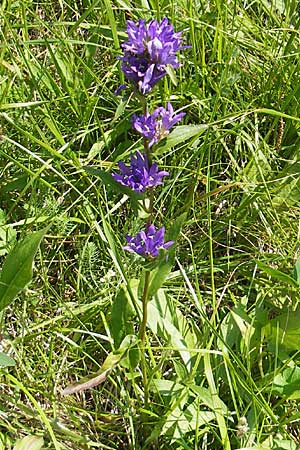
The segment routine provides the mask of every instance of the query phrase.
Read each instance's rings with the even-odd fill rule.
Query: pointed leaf
[[[163,284],[166,279],[170,273],[174,263],[175,257],[176,247],[175,243],[168,249],[168,253],[162,252],[161,260],[158,265],[151,273],[151,278],[149,290],[149,298],[153,297],[158,290]],[[172,226],[171,226],[166,234],[166,241],[172,240],[176,241],[180,233],[181,229],[184,224],[186,220],[187,214],[183,212],[176,220]]]
[[[293,277],[294,275],[295,281],[296,279],[300,287],[300,255],[297,260],[295,265],[294,270]]]
[[[275,392],[286,398],[293,399],[300,399],[300,368],[296,366],[292,366],[294,367],[289,367],[285,368],[282,372],[275,376],[272,387],[272,392]]]
[[[95,387],[102,383],[106,380],[107,376],[114,367],[127,355],[127,351],[132,348],[136,345],[137,337],[133,335],[129,335],[124,338],[121,344],[120,348],[116,351],[108,355],[101,367],[99,371],[92,375],[81,379],[79,382],[72,384],[68,386],[62,391],[62,395],[67,395],[79,392],[88,389]]]
[[[259,261],[256,261],[257,266],[266,273],[272,277],[294,287],[299,287],[298,282],[293,278],[287,274],[271,267]]]
[[[267,337],[268,343],[271,349],[276,349],[278,346],[280,350],[284,350],[288,352],[293,351],[299,350],[300,346],[300,310],[295,310],[297,311],[282,314],[277,317],[273,319],[262,329],[265,336]]]
[[[106,185],[111,187],[115,192],[122,193],[126,195],[130,198],[136,202],[139,200],[143,199],[144,195],[136,192],[126,186],[124,186],[115,180],[110,173],[105,171],[98,168],[90,167],[85,167],[86,172],[101,179],[102,182]]]
[[[111,315],[111,333],[114,340],[115,348],[118,348],[125,336],[133,332],[133,327],[130,320],[133,314],[132,308],[130,307],[128,295],[127,290],[122,286],[119,291],[113,303]]]
[[[15,360],[9,356],[2,352],[0,352],[0,368],[3,368],[11,366],[15,366],[16,364]]]
[[[178,82],[174,68],[170,65],[166,65],[165,68],[165,69],[171,80],[174,86],[177,86]]]
[[[41,241],[47,230],[46,228],[39,231],[32,233],[25,237],[22,241],[17,243],[13,250],[9,253],[4,262],[0,277],[0,312],[7,306],[10,305],[15,298],[26,286],[32,280],[32,270],[34,257],[39,247]]]
[[[42,437],[36,436],[27,436],[17,441],[13,449],[14,450],[41,450],[44,444],[44,441]]]
[[[167,136],[165,145],[159,150],[159,154],[160,153],[169,149],[170,148],[187,141],[190,139],[200,135],[210,127],[204,124],[200,125],[182,125],[176,126],[172,132]]]
[[[161,306],[162,306],[160,301],[159,303],[156,298],[148,303],[148,317],[147,324],[148,326],[154,334],[162,337],[167,340],[169,340],[172,347],[175,351],[178,351],[188,371],[192,370],[191,369],[191,361],[192,355],[187,344],[186,340],[179,329],[167,318]]]

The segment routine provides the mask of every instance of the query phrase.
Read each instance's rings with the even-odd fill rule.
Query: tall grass
[[[98,0],[34,2],[2,2],[0,58],[1,184],[0,249],[4,257],[17,239],[52,222],[35,262],[34,281],[1,316],[1,349],[16,359],[16,366],[1,370],[0,405],[0,448],[13,449],[18,440],[30,435],[44,438],[40,448],[67,449],[286,449],[295,450],[299,444],[299,289],[291,280],[295,267],[295,279],[299,281],[299,182],[300,74],[299,37],[300,13],[298,3],[292,0],[237,1],[120,1]],[[87,170],[87,166],[112,171],[117,161],[142,145],[130,128],[130,117],[138,109],[134,101],[113,95],[122,80],[118,59],[127,19],[162,19],[166,15],[191,47],[183,52],[177,86],[165,78],[151,98],[153,108],[171,99],[175,108],[186,110],[185,124],[206,126],[173,146],[167,139],[159,148],[160,163],[171,173],[156,197],[157,220],[170,227],[182,212],[188,213],[176,246],[176,263],[165,284],[151,303],[148,325],[147,353],[150,385],[150,404],[144,409],[142,375],[124,356],[98,387],[62,397],[63,387],[99,370],[104,360],[115,349],[116,320],[122,322],[121,333],[133,334],[137,329],[137,314],[121,302],[119,318],[115,294],[131,286],[124,294],[130,304],[130,293],[137,296],[140,271],[137,261],[123,254],[124,235],[140,228],[126,196],[117,195]]]

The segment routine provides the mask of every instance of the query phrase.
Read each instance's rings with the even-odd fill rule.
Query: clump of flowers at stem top
[[[152,114],[148,113],[144,115],[133,115],[132,121],[132,125],[134,129],[146,139],[149,143],[149,147],[156,143],[168,135],[171,128],[185,116],[185,113],[183,112],[176,114],[171,104],[172,103],[168,103],[166,109],[162,107],[157,108]]]
[[[126,234],[127,245],[122,248],[132,253],[136,253],[141,256],[148,258],[154,258],[158,256],[159,250],[164,249],[168,249],[171,245],[175,242],[173,241],[164,242],[165,228],[163,227],[156,230],[155,226],[152,224],[147,227],[147,229],[138,233],[133,237]]]
[[[159,171],[156,163],[150,165],[147,156],[137,151],[135,156],[131,154],[129,167],[122,162],[117,163],[121,172],[120,174],[112,173],[112,177],[118,182],[123,185],[128,187],[138,193],[143,193],[149,188],[157,186],[162,184],[162,178],[170,174],[165,171]]]
[[[122,69],[127,79],[134,84],[139,91],[143,94],[148,93],[162,77],[166,75],[166,66],[168,65],[174,68],[179,67],[179,62],[177,56],[177,52],[183,48],[181,44],[181,32],[175,32],[172,24],[165,17],[160,23],[153,19],[148,23],[141,19],[136,23],[132,21],[127,21],[127,28],[128,40],[120,45],[124,51],[124,56],[120,58],[122,61]]]

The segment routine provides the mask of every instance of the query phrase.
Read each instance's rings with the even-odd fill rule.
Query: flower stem
[[[149,390],[147,374],[147,368],[145,354],[146,337],[147,315],[148,298],[149,294],[150,280],[150,272],[148,269],[145,273],[145,277],[143,293],[142,298],[142,320],[139,331],[139,337],[141,340],[141,366],[143,379],[144,389],[144,400],[145,408],[147,407],[149,400]],[[153,209],[154,200],[153,191],[153,187],[150,190],[150,195],[149,216],[147,220],[147,227],[152,223]],[[149,167],[151,167],[152,162],[151,153],[148,140],[145,137],[143,141],[144,147],[144,151],[148,159]],[[146,117],[148,111],[147,106],[147,101],[146,97],[142,96],[140,100],[143,113]]]
[[[142,299],[142,322],[140,326],[139,335],[140,340],[141,338],[141,366],[143,378],[144,390],[144,397],[145,407],[148,405],[149,397],[148,380],[147,375],[147,371],[145,355],[146,334],[147,318],[147,314],[148,298],[150,282],[150,271],[145,271],[145,278],[143,294]]]

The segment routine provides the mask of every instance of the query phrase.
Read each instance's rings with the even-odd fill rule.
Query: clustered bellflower
[[[184,112],[176,113],[169,102],[166,107],[157,107],[151,115],[147,111],[146,99],[141,97],[149,93],[159,80],[167,74],[167,67],[178,68],[180,65],[177,56],[177,51],[187,47],[182,47],[182,32],[174,32],[174,27],[165,17],[162,21],[152,20],[148,22],[141,19],[136,23],[132,21],[127,21],[127,28],[128,40],[122,43],[123,55],[119,58],[122,62],[122,69],[127,80],[137,93],[144,111],[144,115],[133,115],[132,120],[132,126],[144,139],[144,153],[137,152],[130,157],[130,164],[126,165],[123,161],[118,163],[120,174],[112,173],[113,177],[116,181],[138,193],[142,193],[149,189],[162,184],[162,178],[170,174],[165,171],[159,171],[157,164],[152,164],[150,148],[169,134],[171,128],[185,116]],[[165,227],[156,229],[152,223],[153,209],[153,194],[151,194],[148,223],[145,230],[141,231],[135,236],[126,235],[127,245],[123,248],[131,253],[135,253],[147,259],[157,258],[159,251],[168,249],[175,241],[165,242]],[[121,85],[116,92],[117,95],[127,85]],[[145,320],[142,326],[142,336],[145,336]],[[143,300],[147,302],[147,294]]]
[[[133,115],[132,121],[132,125],[134,129],[146,139],[149,143],[149,147],[156,143],[168,135],[170,128],[174,126],[178,122],[185,116],[184,112],[176,114],[171,104],[172,103],[168,103],[166,109],[162,107],[157,108],[152,114],[146,113],[148,114],[140,116],[138,115]]]
[[[130,161],[130,165],[126,166],[123,162],[119,162],[118,165],[120,169],[121,174],[112,173],[112,177],[118,182],[123,185],[128,187],[138,193],[142,193],[146,191],[146,189],[162,184],[162,178],[170,174],[165,171],[158,171],[158,167],[155,163],[150,166],[147,156],[137,151],[135,156],[131,154]]]
[[[175,242],[173,241],[164,242],[165,228],[163,227],[157,230],[153,224],[150,224],[146,230],[138,233],[134,237],[127,235],[126,238],[128,245],[125,246],[124,249],[132,253],[136,253],[141,256],[148,258],[154,258],[158,256],[160,249],[168,249]]]
[[[183,48],[181,44],[181,32],[175,32],[172,24],[165,17],[159,24],[156,20],[152,20],[148,23],[141,19],[136,23],[132,21],[127,21],[127,28],[128,40],[120,45],[124,51],[124,56],[120,58],[122,61],[122,69],[127,79],[136,86],[139,91],[143,94],[148,93],[166,73],[166,65],[176,68],[180,66],[176,53]]]

